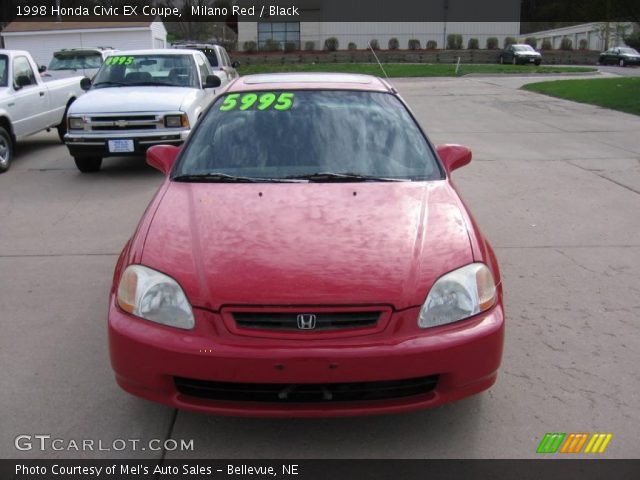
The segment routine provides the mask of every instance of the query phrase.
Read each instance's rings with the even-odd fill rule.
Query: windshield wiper
[[[303,180],[276,178],[267,178],[251,177],[237,176],[220,173],[204,173],[202,174],[185,174],[176,176],[171,180],[182,182],[198,182],[221,183],[289,183],[303,181]]]
[[[402,182],[411,181],[410,179],[400,178],[392,178],[375,176],[352,173],[319,172],[310,174],[284,177],[287,179],[307,180],[311,182]]]
[[[122,82],[110,81],[104,81],[93,84],[93,87],[108,86],[125,86],[129,84],[127,84]]]

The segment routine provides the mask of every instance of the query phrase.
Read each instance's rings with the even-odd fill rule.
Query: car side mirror
[[[235,61],[233,62],[232,62],[231,66],[234,68],[239,68],[241,64],[239,61]]]
[[[472,156],[471,150],[467,146],[452,144],[444,144],[436,146],[436,150],[448,174],[457,169],[470,163]]]
[[[177,156],[180,150],[180,147],[169,145],[156,145],[149,148],[146,153],[146,161],[151,166],[162,172],[165,176],[169,174]]]
[[[44,65],[40,65],[38,69],[39,74],[40,73],[44,73],[47,69],[48,68]]]
[[[205,80],[204,86],[202,87],[206,89],[211,88],[216,88],[220,86],[221,84],[221,80],[218,76],[214,75],[208,75]]]
[[[90,89],[92,84],[91,79],[87,78],[89,77],[83,77],[80,82],[80,86],[82,90],[87,91]]]

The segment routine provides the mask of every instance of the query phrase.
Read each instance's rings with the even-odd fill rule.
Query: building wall
[[[544,40],[549,40],[555,50],[559,48],[563,38],[569,38],[572,42],[573,49],[579,48],[579,41],[584,38],[587,42],[587,49],[592,50],[605,50],[605,24],[602,22],[595,22],[550,30],[535,32],[524,35],[526,37],[535,37],[538,41],[539,48]],[[608,47],[624,46],[623,35],[632,33],[633,25],[629,22],[611,22],[609,26],[609,38]]]
[[[4,35],[5,48],[23,50],[28,51],[39,65],[48,65],[54,52],[63,48],[92,47],[100,46],[121,49],[133,49],[156,48],[161,43],[166,48],[166,30],[162,40],[159,36],[155,37],[151,29],[133,30],[124,29],[117,31],[80,32],[75,33],[61,32],[47,32],[43,34],[26,32],[21,35]]]
[[[502,46],[505,37],[518,37],[520,26],[519,22],[301,22],[300,33],[302,47],[308,41],[313,41],[318,49],[322,49],[324,42],[327,38],[334,37],[338,38],[340,49],[346,49],[349,43],[353,41],[359,49],[367,48],[367,42],[373,39],[377,39],[381,48],[387,48],[389,38],[397,38],[402,49],[406,49],[409,40],[414,38],[419,40],[423,49],[429,39],[436,41],[439,49],[445,47],[447,34],[455,33],[462,34],[465,48],[470,38],[478,38],[481,49],[485,47],[487,38],[496,36]],[[257,41],[257,22],[240,22],[238,39],[240,50],[245,40]]]

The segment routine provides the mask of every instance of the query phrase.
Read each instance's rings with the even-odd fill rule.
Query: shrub
[[[453,33],[447,35],[447,49],[449,49],[458,50],[462,48],[463,43],[463,39],[462,35],[458,34],[453,34]]]
[[[304,49],[307,51],[311,51],[315,50],[315,42],[311,41],[306,41],[304,45]]]
[[[252,41],[245,41],[243,44],[243,50],[248,53],[255,53],[257,49],[257,47],[256,42]]]
[[[524,43],[530,46],[535,49],[537,48],[537,39],[534,37],[527,37]]]
[[[390,38],[388,42],[388,49],[391,50],[397,50],[399,47],[399,43],[398,39],[394,37],[395,38]]]
[[[432,50],[437,49],[437,41],[433,40],[428,40],[425,47],[427,50]]]
[[[339,42],[337,38],[335,37],[330,37],[325,40],[324,45],[324,50],[329,51],[336,51],[339,47]]]
[[[625,44],[632,48],[639,49],[640,49],[640,31],[638,31],[634,33],[633,34],[624,36],[624,40]]]
[[[587,50],[588,46],[588,43],[586,39],[580,39],[579,44],[579,49],[582,50]]]
[[[411,50],[419,50],[421,47],[420,40],[418,39],[410,39],[408,42],[408,49]]]
[[[490,50],[494,50],[498,48],[499,42],[498,43],[498,38],[494,37],[488,37],[486,43],[486,48]]]
[[[356,43],[352,42],[349,42],[348,46],[348,50],[357,50],[357,47]]]
[[[379,43],[377,39],[371,39],[369,42],[370,47],[374,50],[379,50],[380,48]]]
[[[477,38],[470,38],[468,42],[468,44],[467,48],[470,50],[475,50],[479,49],[479,42]]]
[[[567,37],[563,37],[565,38],[562,38],[559,49],[562,50],[572,50],[573,46],[572,44],[572,40]]]
[[[293,52],[297,50],[297,44],[293,42],[286,42],[284,46],[284,51],[287,52]]]
[[[542,42],[541,49],[544,50],[550,50],[553,48],[552,45],[551,41],[548,39],[544,39]]]
[[[504,42],[504,48],[510,47],[509,46],[517,43],[516,39],[513,37],[505,37]]]
[[[276,40],[272,39],[267,39],[264,43],[262,50],[269,52],[274,52],[282,50],[282,48],[280,42]]]

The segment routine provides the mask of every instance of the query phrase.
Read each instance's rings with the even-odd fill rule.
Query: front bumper
[[[316,340],[294,340],[243,337],[228,331],[220,315],[195,308],[196,326],[192,331],[184,331],[152,323],[129,315],[116,306],[112,297],[109,312],[109,337],[111,361],[119,386],[132,394],[177,408],[205,413],[245,416],[346,416],[391,413],[422,409],[461,399],[487,389],[495,382],[503,348],[504,322],[501,302],[485,313],[454,324],[408,335],[398,325],[415,324],[420,309],[416,308],[394,313],[385,332],[357,337]],[[334,384],[352,382],[380,382],[424,377],[437,376],[437,386],[426,393],[403,397],[364,401],[322,401],[306,403],[213,400],[181,393],[176,386],[176,378],[243,384],[322,384],[331,389]]]
[[[541,56],[520,56],[516,55],[515,58],[516,59],[516,63],[523,64],[540,64],[542,59]]]
[[[175,129],[167,129],[165,130],[116,132],[112,131],[108,132],[99,132],[71,131],[65,135],[64,140],[68,148],[71,155],[75,157],[99,157],[122,156],[136,156],[143,155],[147,149],[154,145],[166,144],[173,145],[180,145],[185,141],[191,130]],[[113,152],[109,150],[108,140],[133,140],[133,151],[127,152]]]

